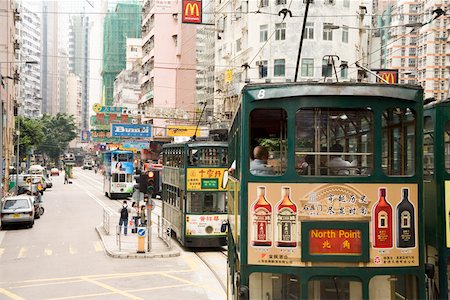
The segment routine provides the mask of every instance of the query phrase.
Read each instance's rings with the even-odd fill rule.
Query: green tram
[[[226,245],[227,232],[224,230],[227,218],[226,191],[222,184],[227,165],[227,150],[228,146],[226,142],[192,141],[192,142],[165,144],[163,148],[163,165],[162,170],[163,196],[162,215],[164,219],[170,223],[171,232],[184,247],[216,247]]]
[[[450,98],[445,101],[439,102],[434,102],[426,105],[424,111],[424,168],[423,172],[424,184],[425,235],[426,249],[426,267],[428,278],[428,288],[430,299],[449,299],[448,286],[450,263]]]
[[[241,103],[229,133],[229,161],[233,163],[226,177],[229,220],[228,237],[228,299],[418,299],[424,299],[426,292],[424,258],[423,215],[419,213],[422,206],[422,144],[423,92],[421,87],[377,84],[349,83],[305,83],[251,84],[244,87]]]

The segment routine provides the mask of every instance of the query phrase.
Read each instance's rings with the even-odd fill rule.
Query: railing
[[[109,212],[105,209],[103,209],[103,222],[102,224],[103,228],[107,235],[111,234],[110,233],[110,221],[111,213]]]
[[[158,215],[158,237],[162,239],[171,250],[172,248],[171,227],[170,223],[164,218]]]

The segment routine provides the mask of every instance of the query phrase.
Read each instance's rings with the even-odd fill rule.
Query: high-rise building
[[[20,15],[20,19],[16,24],[16,34],[20,47],[17,54],[18,70],[21,75],[16,90],[16,96],[19,107],[19,115],[27,117],[39,117],[41,114],[41,72],[40,68],[41,50],[41,30],[40,26],[41,20],[39,15],[26,7],[22,2],[17,2],[17,9]],[[25,62],[34,62],[28,64]]]
[[[114,80],[119,73],[126,68],[126,38],[141,38],[141,13],[142,5],[136,1],[133,3],[118,3],[114,11],[108,12],[104,19],[103,46],[103,63],[102,74],[103,78],[102,83],[104,105],[110,106],[113,105],[114,85]]]
[[[156,118],[143,118],[144,122],[154,124],[154,137],[166,137],[166,125],[174,125],[187,122],[187,120],[181,120],[177,121],[172,111],[177,109],[193,113],[196,90],[196,31],[195,26],[188,24],[183,24],[179,15],[182,3],[174,1],[164,1],[158,2],[147,0],[143,2],[142,20],[143,47],[141,91],[142,96],[139,102],[140,108],[146,111],[153,109],[161,109],[173,117],[172,119]],[[190,119],[191,124],[195,124],[195,119]]]
[[[59,51],[58,42],[58,13],[53,13],[58,11],[58,1],[44,1],[42,4],[43,18],[41,23],[42,27],[41,33],[41,80],[42,86],[41,90],[42,98],[42,113],[51,114],[55,114],[60,111],[58,93],[58,65],[59,61],[58,56]]]
[[[58,78],[58,90],[59,108],[59,112],[64,113],[68,112],[67,106],[68,108],[67,89],[67,83],[69,72],[69,59],[67,54],[65,50],[61,49],[59,51]]]
[[[82,119],[82,82],[81,77],[73,73],[69,73],[67,77],[67,93],[66,97],[67,101],[67,111],[66,109],[67,114],[75,116],[74,117],[75,124],[77,128],[77,136],[79,137],[81,136],[80,131]]]
[[[89,79],[90,75],[89,64],[89,46],[90,22],[88,16],[82,14],[80,15],[72,16],[70,21],[69,40],[69,71],[77,75],[81,78],[82,86],[82,104],[81,125],[81,129],[88,129],[89,121]]]

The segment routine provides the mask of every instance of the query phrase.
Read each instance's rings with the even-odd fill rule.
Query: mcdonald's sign
[[[394,84],[398,83],[398,70],[394,69],[380,69],[376,70],[372,70],[376,72],[376,74],[385,80],[390,84]],[[377,83],[384,83],[383,81],[378,78],[376,79]]]
[[[202,22],[202,1],[188,0],[183,0],[182,3],[183,3],[182,10],[182,22],[184,23],[188,23],[201,24]]]

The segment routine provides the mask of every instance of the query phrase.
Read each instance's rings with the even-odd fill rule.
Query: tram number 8
[[[263,89],[259,90],[257,97],[259,99],[261,99],[265,97],[265,91],[266,90]]]

